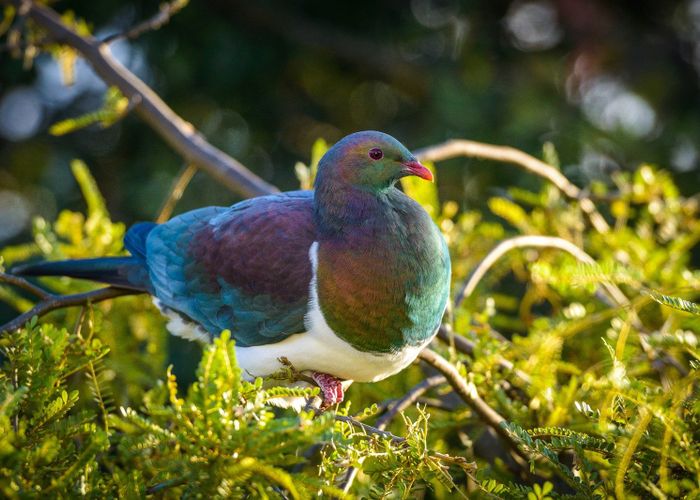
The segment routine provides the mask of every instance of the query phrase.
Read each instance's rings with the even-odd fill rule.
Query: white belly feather
[[[331,374],[337,378],[362,382],[371,382],[383,379],[400,371],[413,361],[421,350],[429,343],[431,339],[418,346],[409,346],[395,353],[386,353],[376,354],[358,350],[348,343],[335,335],[327,323],[319,306],[316,282],[317,255],[318,243],[314,242],[310,248],[309,253],[312,269],[308,309],[305,319],[306,332],[291,336],[284,340],[273,344],[248,347],[236,347],[239,365],[249,377],[270,375],[283,368],[278,359],[285,356],[298,371],[308,370]]]

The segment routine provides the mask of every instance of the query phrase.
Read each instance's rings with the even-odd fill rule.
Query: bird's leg
[[[284,367],[279,371],[267,377],[269,378],[279,380],[287,380],[291,382],[303,381],[308,382],[315,382],[309,377],[305,376],[302,372],[298,371],[288,359],[284,356],[278,358],[279,363]]]
[[[323,396],[320,409],[324,410],[334,405],[342,402],[344,397],[344,390],[341,381],[329,374],[318,372],[311,372],[311,377],[321,390]]]

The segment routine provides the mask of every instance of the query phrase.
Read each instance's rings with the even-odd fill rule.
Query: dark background
[[[698,88],[700,69],[700,0],[677,2],[642,1],[616,2],[566,0],[513,2],[434,0],[352,2],[201,0],[192,2],[167,25],[132,42],[115,42],[113,52],[213,143],[283,190],[297,188],[293,166],[297,160],[308,161],[311,144],[320,136],[331,142],[355,130],[379,129],[393,134],[412,149],[456,137],[510,145],[540,156],[542,143],[550,140],[558,150],[565,173],[581,187],[596,179],[608,182],[614,169],[631,169],[646,161],[672,170],[685,194],[695,194],[699,184],[700,106]],[[56,62],[46,55],[40,56],[28,71],[4,49],[0,56],[0,245],[26,240],[34,214],[52,220],[63,207],[82,211],[84,204],[68,167],[71,158],[85,159],[97,179],[114,219],[128,223],[155,217],[183,160],[133,114],[105,131],[96,126],[62,137],[51,137],[46,130],[56,121],[100,108],[105,88],[81,60],[78,64],[76,85],[64,88]],[[486,199],[499,189],[514,184],[534,186],[541,182],[511,167],[464,159],[440,164],[439,185],[443,198],[457,200],[462,208],[482,208]],[[52,5],[60,12],[71,10],[89,22],[98,38],[124,30],[157,12],[159,1],[59,1]],[[177,211],[210,204],[231,204],[238,199],[201,172],[194,179]]]

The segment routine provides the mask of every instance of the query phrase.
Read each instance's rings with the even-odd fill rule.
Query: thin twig
[[[163,223],[170,218],[175,207],[182,197],[187,187],[196,173],[197,169],[192,165],[188,163],[180,172],[173,182],[169,195],[163,204],[159,214],[156,219],[156,223]]]
[[[336,415],[335,419],[342,422],[347,423],[362,430],[365,433],[371,435],[376,435],[382,438],[390,440],[394,444],[403,444],[406,442],[406,438],[397,436],[392,433],[364,423],[348,416]]]
[[[559,170],[524,152],[508,146],[493,145],[468,140],[454,139],[440,144],[420,149],[414,153],[420,160],[433,161],[440,161],[460,156],[478,158],[513,164],[548,180],[569,198],[579,201],[581,208],[589,217],[594,228],[601,233],[609,232],[610,227],[589,197],[585,196],[582,190],[569,181]]]
[[[0,281],[17,287],[43,300],[48,300],[54,297],[54,295],[41,288],[22,278],[11,274],[4,273],[0,273]]]
[[[188,0],[174,0],[160,4],[159,10],[155,15],[131,28],[127,31],[122,33],[116,33],[103,38],[102,43],[109,44],[117,40],[124,39],[132,40],[137,38],[149,31],[154,31],[159,29],[170,21],[171,17],[176,14],[188,4]]]
[[[127,289],[111,287],[106,287],[88,292],[61,296],[56,295],[52,295],[36,304],[33,308],[0,327],[0,333],[9,332],[21,328],[35,316],[40,317],[54,310],[74,306],[81,306],[102,301],[121,296],[139,294],[144,292]]]
[[[48,32],[55,42],[67,45],[77,50],[91,65],[95,71],[108,85],[117,87],[130,101],[135,102],[135,110],[169,145],[189,162],[204,170],[231,190],[247,197],[258,196],[278,192],[276,188],[250,171],[242,164],[208,142],[204,138],[194,127],[179,116],[149,87],[114,58],[108,45],[89,35],[80,35],[64,22],[59,15],[49,7],[27,0],[0,0],[4,4],[9,4],[27,9],[27,15],[39,26]]]
[[[377,429],[384,430],[391,422],[397,414],[414,404],[420,396],[429,390],[442,384],[446,383],[445,377],[441,375],[435,375],[425,379],[421,382],[412,388],[400,399],[390,406],[386,412],[376,421],[375,425]]]
[[[572,243],[562,238],[549,236],[528,235],[515,237],[501,242],[482,260],[456,295],[455,302],[455,307],[459,307],[463,301],[471,295],[487,271],[505,254],[513,249],[527,247],[535,247],[556,248],[567,252],[583,263],[590,264],[595,264],[595,260],[584,251]],[[629,300],[616,285],[609,283],[603,283],[603,286],[612,300],[618,305],[629,305]]]
[[[431,349],[427,348],[419,353],[419,358],[423,361],[436,369],[443,374],[454,390],[469,407],[478,415],[480,419],[490,427],[524,460],[528,459],[528,455],[518,447],[517,443],[502,425],[506,420],[480,397],[475,386],[466,382],[455,367],[444,358]]]

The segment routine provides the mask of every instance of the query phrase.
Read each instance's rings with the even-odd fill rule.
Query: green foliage
[[[700,429],[698,328],[700,321],[694,301],[700,282],[700,273],[690,268],[690,252],[700,236],[696,202],[681,197],[667,173],[645,165],[636,172],[615,177],[608,211],[601,206],[613,229],[605,234],[592,230],[579,206],[549,185],[534,193],[515,188],[489,202],[493,217],[461,210],[455,202],[441,200],[435,184],[405,182],[402,187],[424,204],[446,236],[453,259],[455,284],[460,284],[498,243],[521,234],[559,236],[583,248],[596,262],[582,262],[556,248],[518,248],[501,257],[480,282],[475,293],[449,314],[450,327],[473,345],[471,355],[446,346],[445,353],[489,405],[506,418],[504,426],[527,460],[514,459],[507,445],[484,430],[486,424],[444,384],[433,389],[389,424],[390,434],[370,427],[391,403],[427,376],[418,364],[381,383],[353,385],[345,405],[320,415],[273,408],[273,398],[313,396],[318,390],[269,386],[242,379],[227,332],[205,349],[191,385],[179,384],[167,364],[168,338],[159,314],[144,297],[127,297],[79,310],[59,310],[0,340],[3,362],[0,372],[0,488],[6,497],[101,495],[109,496],[310,498],[322,492],[328,497],[409,498],[425,493],[438,497],[523,498],[691,497],[700,493]],[[123,225],[112,222],[85,164],[73,162],[73,172],[87,201],[87,215],[63,211],[56,222],[35,221],[35,243],[2,249],[0,254],[8,265],[32,255],[59,258],[122,253]],[[47,278],[42,283],[60,292],[83,291],[89,285],[75,280]],[[22,311],[31,305],[30,299],[5,286],[1,297]],[[619,306],[608,291],[615,286],[630,302]],[[312,183],[314,168],[304,167],[300,183]],[[316,164],[326,145],[317,141],[311,165]],[[556,150],[545,149],[547,161],[556,162]],[[352,468],[358,473],[344,492]],[[601,195],[610,188],[595,186]]]
[[[328,143],[324,139],[320,138],[313,143],[311,154],[311,159],[308,167],[303,162],[297,162],[295,165],[295,174],[300,184],[300,188],[306,190],[312,189],[318,169],[318,163],[329,147]]]
[[[121,415],[110,415],[111,425],[121,433],[118,440],[118,461],[125,471],[139,471],[133,476],[138,484],[148,485],[150,493],[167,489],[172,496],[238,497],[249,495],[281,496],[284,490],[293,498],[309,497],[319,490],[335,491],[319,478],[306,474],[303,466],[307,461],[303,453],[318,442],[331,436],[335,422],[331,413],[314,418],[312,413],[289,414],[277,417],[266,403],[270,398],[295,395],[297,391],[280,388],[269,391],[263,389],[261,380],[251,383],[242,381],[228,332],[224,332],[205,352],[197,371],[197,378],[184,399],[179,397],[175,378],[169,370],[166,383],[160,383],[145,395],[142,413],[130,408],[121,408]]]
[[[128,109],[129,102],[116,87],[111,87],[106,90],[103,107],[96,111],[88,113],[78,117],[66,119],[56,123],[49,128],[49,133],[56,136],[64,135],[97,123],[99,123],[101,127],[106,128],[112,125],[117,121],[124,117]]]
[[[644,290],[643,292],[655,301],[663,305],[698,316],[700,316],[700,306],[693,302],[678,297],[668,296],[653,290]]]
[[[65,496],[78,493],[82,487],[90,490],[103,480],[98,473],[96,459],[109,448],[108,433],[99,426],[92,412],[78,406],[79,392],[74,379],[92,363],[98,363],[109,351],[98,339],[85,338],[49,324],[33,325],[3,338],[1,347],[4,360],[0,373],[0,488],[5,498],[38,496],[42,494]]]

